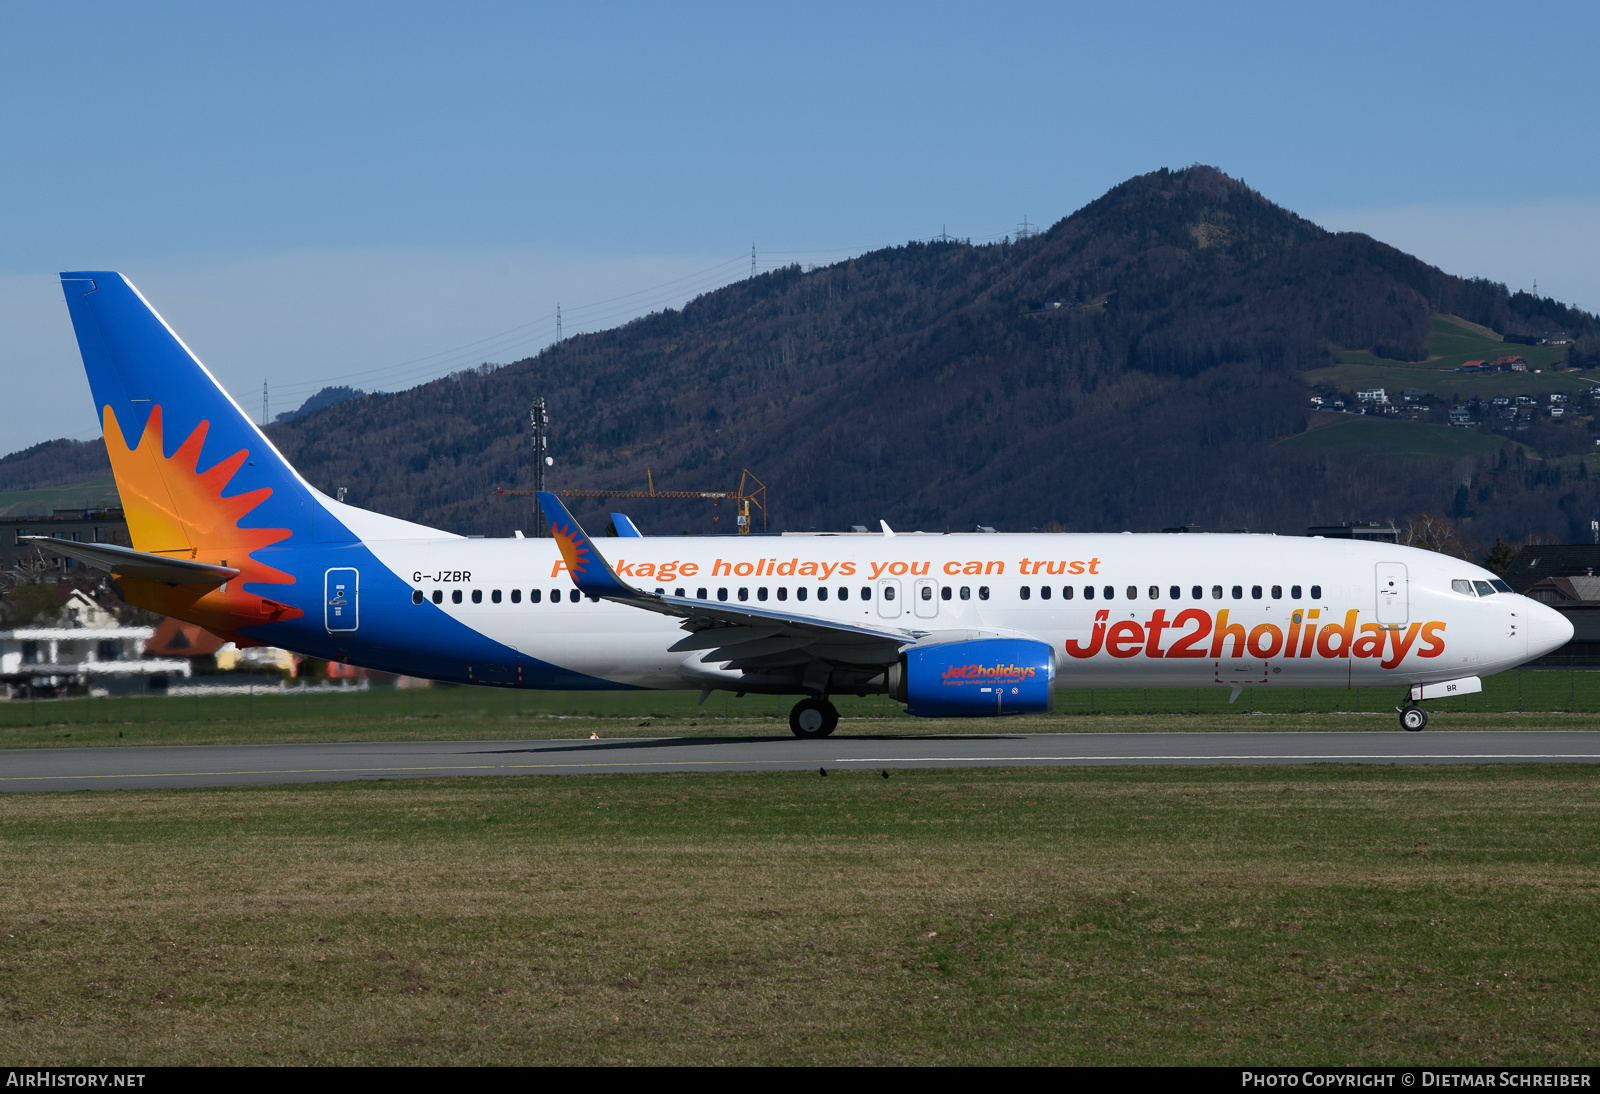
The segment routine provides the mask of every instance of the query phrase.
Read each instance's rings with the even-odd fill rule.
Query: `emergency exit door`
[[[1378,624],[1386,626],[1406,626],[1409,620],[1407,569],[1403,563],[1378,563],[1375,568],[1376,580],[1376,607]]]
[[[332,568],[325,572],[325,628],[330,633],[343,633],[354,632],[358,629],[359,617],[359,574],[356,568]]]

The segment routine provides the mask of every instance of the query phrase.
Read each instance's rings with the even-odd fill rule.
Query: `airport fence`
[[[0,703],[0,726],[87,723],[243,722],[260,719],[330,723],[399,719],[547,717],[589,719],[661,720],[670,724],[758,719],[785,719],[795,697],[715,693],[701,706],[694,691],[546,692],[467,686],[412,688],[364,687],[282,687],[270,683],[215,690],[188,686],[177,694],[16,699]],[[1228,687],[1182,688],[1060,689],[1056,695],[1056,712],[1077,715],[1214,715],[1230,713],[1387,713],[1406,701],[1401,688],[1246,688],[1231,706]],[[1431,711],[1530,712],[1600,712],[1600,670],[1520,670],[1486,678],[1483,693],[1428,702]],[[844,718],[906,718],[901,705],[884,696],[837,695],[834,700]]]

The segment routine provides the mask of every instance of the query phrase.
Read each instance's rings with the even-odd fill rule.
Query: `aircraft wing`
[[[796,653],[861,664],[888,663],[905,647],[932,632],[824,618],[772,608],[659,594],[624,584],[555,494],[539,493],[538,498],[576,586],[584,594],[679,618],[690,636],[669,647],[673,650],[713,649],[702,661],[731,661],[730,668],[765,667],[775,660],[791,660]]]
[[[219,585],[240,574],[240,569],[137,551],[120,545],[100,543],[85,543],[57,539],[46,536],[19,536],[19,540],[33,542],[47,550],[76,559],[119,576],[137,577],[173,585]]]

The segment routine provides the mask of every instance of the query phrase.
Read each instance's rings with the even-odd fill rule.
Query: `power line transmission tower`
[[[756,246],[754,242],[752,243],[751,258],[751,263],[750,278],[753,279],[756,275]]]
[[[556,317],[556,338],[557,344],[563,340],[562,323],[561,306],[558,301]]]
[[[534,456],[533,486],[535,491],[545,490],[545,469],[554,462],[548,454],[548,433],[549,419],[544,398],[536,397],[529,412]],[[532,536],[543,537],[547,535],[541,507],[536,499],[532,511]]]
[[[268,381],[264,380],[263,385],[263,411],[262,424],[264,426],[270,423],[268,385]]]
[[[1019,242],[1030,237],[1036,233],[1035,226],[1031,225],[1025,213],[1022,224],[1017,228],[1016,237]]]

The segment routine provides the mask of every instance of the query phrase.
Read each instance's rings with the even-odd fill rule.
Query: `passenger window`
[[[1251,598],[1258,600],[1263,598],[1263,590],[1261,586],[1251,586]]]
[[[892,602],[895,598],[895,589],[893,585],[887,585],[882,589],[884,599]],[[869,591],[863,587],[863,599],[867,599]]]
[[[948,601],[952,599],[952,587],[946,586],[941,587],[941,599]]]
[[[925,601],[931,601],[933,598],[933,591],[931,586],[925,585],[921,587],[921,599]]]
[[[768,598],[768,587],[759,587],[757,590],[757,601],[766,601]]]
[[[818,601],[828,601],[828,590],[826,586],[819,586],[818,591]]]
[[[685,589],[681,588],[675,588],[674,595],[679,598],[685,597]]]
[[[540,603],[542,599],[542,591],[538,589],[531,589],[528,594],[530,603]]]
[[[569,602],[573,603],[577,603],[581,600],[581,595],[578,589],[574,588],[569,591]]]
[[[1493,595],[1494,591],[1489,582],[1473,580],[1473,585],[1480,597],[1485,596]]]
[[[1497,579],[1491,579],[1490,583],[1492,587],[1501,593],[1510,593],[1513,591],[1507,582]]]
[[[510,593],[510,599],[513,604],[521,603],[522,594],[520,589],[513,589]],[[658,589],[657,592],[659,593],[662,591]]]
[[[1095,590],[1093,586],[1084,586],[1084,599],[1089,600],[1093,600],[1095,597]]]
[[[665,589],[661,587],[656,587],[655,592],[656,596],[663,596],[665,593]],[[513,600],[515,600],[515,594],[513,594]]]
[[[960,587],[959,596],[961,600],[966,601],[971,599],[971,587],[963,586]]]
[[[437,589],[433,591],[431,598],[434,604],[440,604],[443,600],[443,592]]]
[[[1177,600],[1181,599],[1181,588],[1178,586],[1171,586],[1169,589],[1169,599],[1173,600]]]
[[[809,592],[805,586],[797,587],[796,594],[796,599],[802,602],[806,600]]]
[[[739,601],[744,602],[749,600],[749,591],[747,587],[741,587],[738,589],[737,596]]]
[[[1074,587],[1070,586],[1064,586],[1062,589],[1062,599],[1069,600],[1073,599],[1075,591]]]
[[[1040,593],[1041,599],[1045,599],[1047,600],[1051,598],[1051,588],[1048,586],[1041,586]]]
[[[1274,585],[1271,589],[1271,596],[1273,600],[1278,600],[1282,599],[1282,586],[1278,585]]]
[[[1127,599],[1132,600],[1137,600],[1137,588],[1133,586],[1129,586],[1126,590]]]
[[[728,591],[726,587],[720,587],[717,591],[717,599],[724,602],[728,600]]]
[[[778,587],[776,595],[780,602],[788,600],[788,591],[786,587]]]
[[[1025,601],[1031,598],[1031,591],[1029,586],[1022,586],[1020,589],[1020,598]]]
[[[1114,599],[1114,588],[1110,586],[1103,587],[1103,599],[1110,600]]]
[[[482,590],[473,589],[471,595],[471,601],[475,604],[482,604]]]
[[[708,598],[708,590],[702,587],[697,589],[697,598],[704,600]]]
[[[496,589],[491,592],[491,601],[497,604],[502,602],[502,594],[501,590]]]
[[[422,604],[424,601],[424,593],[419,589],[413,592],[412,600],[413,604]]]
[[[1451,581],[1452,591],[1459,594],[1469,595],[1474,595],[1473,582],[1463,579],[1455,579]]]
[[[451,600],[453,604],[461,604],[463,597],[461,589],[454,589],[451,594]]]
[[[1223,599],[1223,587],[1220,585],[1213,585],[1211,591],[1213,599],[1218,600]]]
[[[1160,591],[1158,586],[1153,585],[1149,587],[1148,594],[1149,599],[1154,600],[1159,600],[1160,596]]]
[[[1294,600],[1298,600],[1302,598],[1302,587],[1298,585],[1293,585],[1290,589],[1290,597]]]
[[[989,587],[985,586],[980,586],[978,590],[979,599],[985,601],[989,599]]]
[[[870,587],[862,587],[860,591],[862,600],[871,600],[871,591]],[[846,589],[843,594],[844,598],[848,599],[848,590]],[[892,599],[892,587],[890,587],[891,591],[890,599]]]
[[[1322,600],[1322,587],[1319,585],[1314,585],[1310,587],[1310,595],[1312,600]]]
[[[1243,598],[1243,591],[1242,586],[1232,586],[1232,598],[1238,600]]]

